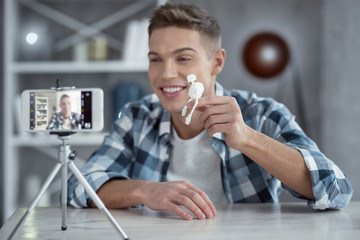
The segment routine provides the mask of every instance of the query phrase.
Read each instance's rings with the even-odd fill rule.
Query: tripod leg
[[[62,163],[58,162],[50,173],[49,175],[40,189],[37,195],[36,195],[31,203],[23,216],[17,224],[14,229],[11,233],[8,239],[12,239],[12,238],[15,234],[31,211],[35,208],[44,193],[55,177],[57,173],[60,169],[61,168],[61,164]]]
[[[67,182],[67,172],[68,162],[66,159],[62,164],[62,170],[61,185],[62,193],[61,197],[62,213],[62,224],[61,228],[64,232],[67,228],[67,187],[68,189]]]
[[[89,194],[91,198],[99,209],[106,215],[109,220],[125,240],[129,239],[125,232],[122,229],[105,206],[104,204],[93,189],[92,189],[90,185],[80,171],[72,161],[68,161],[68,165],[76,177],[83,186],[88,194]]]

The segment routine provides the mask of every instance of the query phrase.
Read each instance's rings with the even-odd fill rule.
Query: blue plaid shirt
[[[51,119],[47,127],[47,129],[54,130],[62,130],[64,125],[65,119],[61,112],[58,112],[53,114]],[[81,118],[79,114],[77,113],[71,112],[70,115],[69,120],[71,125],[71,129],[79,129],[81,126]]]
[[[109,179],[137,179],[155,181],[167,181],[167,172],[171,158],[172,146],[170,142],[171,126],[171,114],[164,109],[156,95],[152,94],[144,98],[140,101],[127,104],[122,112],[121,118],[116,120],[109,136],[105,137],[103,144],[80,170],[96,192]],[[319,150],[315,143],[307,137],[295,121],[294,117],[285,106],[269,98],[261,98],[250,92],[237,90],[227,91],[220,84],[216,83],[216,95],[235,97],[241,109],[245,123],[252,128],[296,149],[301,153],[310,172],[315,200],[308,200],[308,205],[313,208],[320,209],[339,207],[345,207],[351,199],[352,189],[350,182],[343,172]],[[218,133],[212,137],[212,145],[222,159],[220,168],[224,193],[229,203],[243,203],[278,202],[279,196],[282,189],[286,189],[297,198],[307,199],[286,186],[256,163],[237,150],[227,147],[222,134]],[[76,207],[87,207],[90,199],[82,186],[73,175],[69,180],[68,195],[68,203]]]

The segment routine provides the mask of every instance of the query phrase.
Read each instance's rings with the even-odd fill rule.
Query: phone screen
[[[93,128],[92,115],[92,91],[73,91],[68,91],[30,92],[30,112],[30,130],[37,131],[49,130],[58,131],[71,131],[84,129],[85,130],[90,130]]]

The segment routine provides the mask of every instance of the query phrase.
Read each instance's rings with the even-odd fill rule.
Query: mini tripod
[[[55,133],[62,142],[63,143],[59,146],[58,157],[58,162],[53,169],[45,181],[38,193],[33,200],[29,206],[27,210],[15,227],[8,239],[11,239],[15,234],[31,211],[33,210],[50,184],[53,180],[61,167],[62,170],[61,182],[62,187],[61,188],[62,222],[61,229],[66,231],[67,227],[67,176],[67,172],[69,166],[75,176],[83,186],[94,202],[99,209],[107,216],[108,220],[112,223],[115,228],[121,235],[123,239],[128,240],[128,237],[105,206],[104,204],[82,174],[73,161],[76,156],[76,151],[71,151],[70,146],[65,142],[70,139],[70,135],[74,132],[63,132],[59,133],[57,132]]]

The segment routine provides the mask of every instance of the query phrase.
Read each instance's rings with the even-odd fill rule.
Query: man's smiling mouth
[[[167,93],[173,93],[181,91],[186,88],[184,87],[164,87],[162,88],[161,89],[161,90]]]

